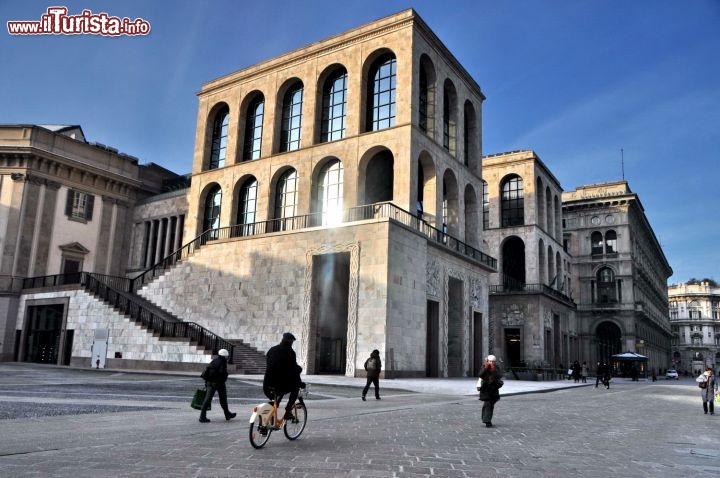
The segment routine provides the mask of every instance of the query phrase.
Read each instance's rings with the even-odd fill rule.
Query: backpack
[[[704,380],[698,383],[699,388],[702,389],[706,389],[707,387],[707,379]]]
[[[366,361],[365,365],[365,369],[368,371],[375,371],[377,368],[377,361],[372,357]]]

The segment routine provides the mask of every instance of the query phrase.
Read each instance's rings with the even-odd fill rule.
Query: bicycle
[[[308,386],[299,390],[298,397],[292,409],[293,419],[284,420],[283,415],[278,416],[277,394],[273,391],[274,399],[270,402],[265,402],[254,407],[249,422],[249,439],[252,446],[257,449],[262,448],[268,441],[272,432],[279,430],[282,426],[285,436],[290,440],[294,440],[300,437],[305,428],[307,420],[307,411],[304,400],[308,393]]]

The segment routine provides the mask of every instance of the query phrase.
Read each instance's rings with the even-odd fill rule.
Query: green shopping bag
[[[203,389],[198,388],[195,392],[191,402],[191,408],[199,410],[201,409],[207,393],[207,388],[201,388]],[[207,410],[211,410],[211,402],[208,406]]]
[[[715,402],[720,405],[720,393],[715,395]]]

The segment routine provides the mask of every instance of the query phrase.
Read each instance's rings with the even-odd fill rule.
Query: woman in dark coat
[[[367,393],[371,384],[375,385],[374,386],[376,400],[381,400],[379,393],[379,376],[382,368],[382,364],[379,351],[377,349],[372,351],[371,356],[365,361],[364,367],[367,372],[367,381],[362,393],[362,400],[365,401]]]
[[[497,358],[493,355],[489,355],[480,370],[479,376],[482,380],[482,384],[479,391],[479,399],[483,401],[482,416],[482,420],[486,427],[492,427],[492,420],[495,404],[500,398],[499,389],[503,386],[502,375],[497,365]]]

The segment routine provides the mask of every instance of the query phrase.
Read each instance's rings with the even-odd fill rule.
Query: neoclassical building
[[[670,351],[671,331],[668,319],[667,280],[672,274],[672,270],[653,231],[637,194],[633,193],[625,180],[578,187],[562,194],[564,232],[564,245],[572,257],[573,297],[576,303],[579,328],[577,332],[581,354],[593,364],[600,360],[611,362],[611,355],[626,352],[635,352],[648,357],[647,363],[637,363],[648,371],[667,368],[670,363]]]
[[[138,159],[108,146],[87,141],[79,125],[0,125],[0,360],[15,359],[67,363],[72,355],[74,331],[68,332],[66,306],[50,297],[24,300],[22,280],[29,277],[48,277],[46,283],[68,288],[67,282],[76,282],[78,272],[86,271],[105,276],[120,276],[126,274],[127,252],[132,246],[131,230],[134,207],[138,202],[162,192],[165,183],[177,180],[177,175],[155,164],[139,165]],[[58,274],[66,277],[58,283]]]
[[[579,328],[575,315],[576,306],[571,297],[573,285],[570,268],[571,258],[563,246],[563,225],[561,203],[562,188],[553,174],[533,151],[517,151],[509,153],[490,155],[483,158],[484,197],[483,204],[484,241],[490,254],[498,258],[498,274],[491,276],[490,299],[490,317],[493,328],[492,344],[495,354],[503,358],[506,366],[536,369],[546,369],[581,359],[578,341]]]
[[[706,279],[701,281],[694,280],[683,283],[673,284],[668,287],[669,311],[670,322],[672,330],[672,365],[680,372],[687,372],[698,376],[709,364],[715,371],[720,360],[720,287],[713,281]]]

